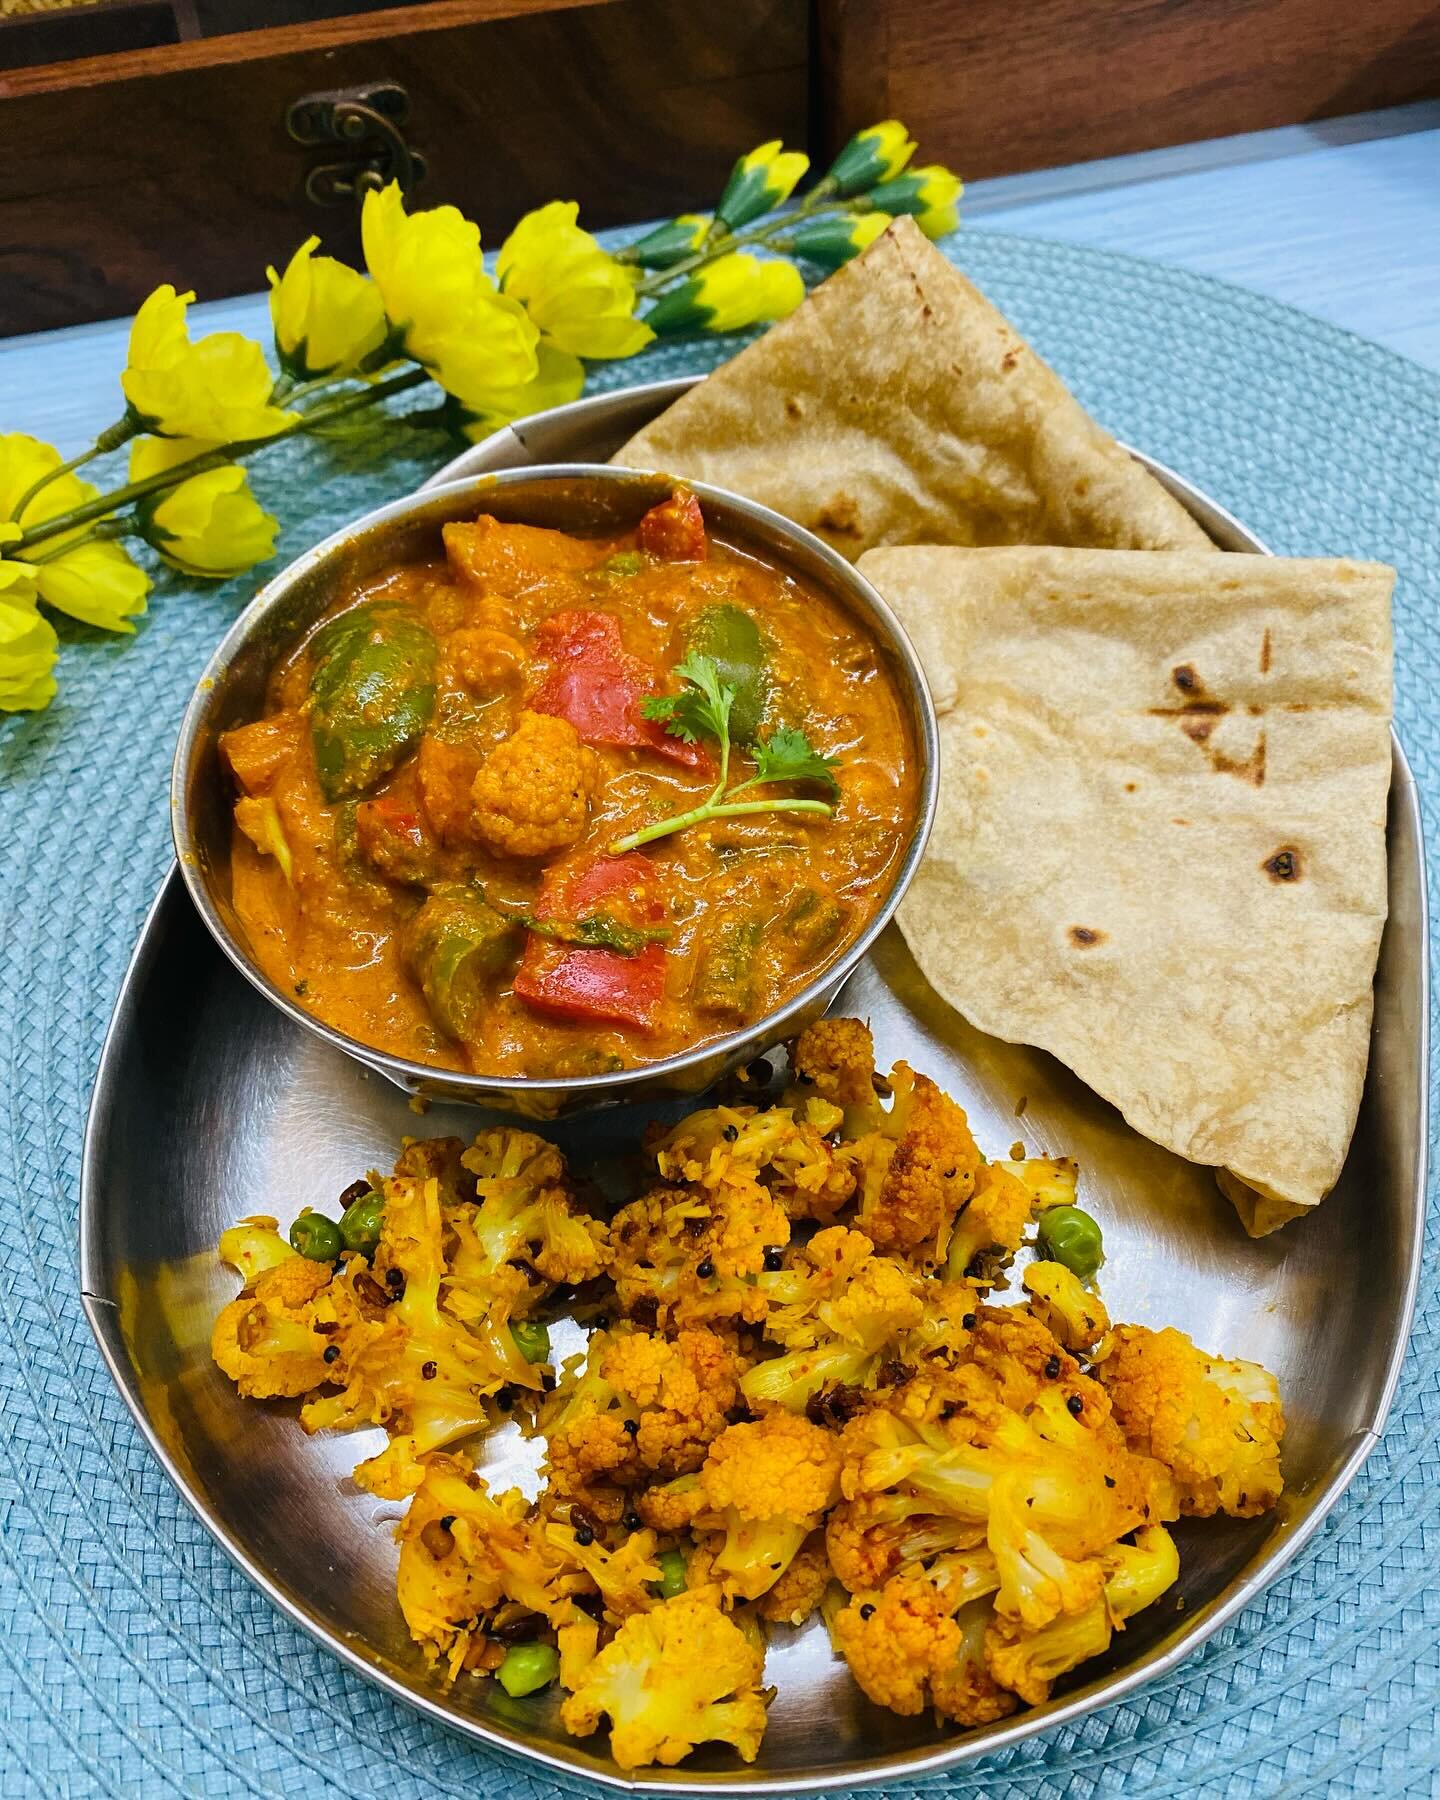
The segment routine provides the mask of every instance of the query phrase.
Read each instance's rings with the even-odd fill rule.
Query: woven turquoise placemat
[[[0,1794],[87,1795],[554,1796],[553,1780],[464,1743],[396,1705],[316,1648],[255,1593],[193,1519],[151,1459],[102,1367],[77,1301],[76,1222],[81,1134],[98,1048],[131,944],[170,855],[165,783],[183,701],[250,584],[198,590],[166,582],[133,645],[74,631],[62,662],[62,694],[48,714],[0,726],[0,1490]],[[1440,736],[1431,708],[1440,602],[1440,379],[1355,338],[1241,291],[1134,260],[974,230],[955,240],[955,255],[1114,431],[1189,475],[1283,552],[1378,556],[1397,565],[1397,720],[1428,807],[1436,790]],[[1180,1669],[1134,1698],[921,1788],[998,1796],[1435,1794],[1440,1693],[1440,1210],[1432,1206],[1419,1314],[1390,1428],[1354,1486],[1309,1548],[1257,1602]],[[265,496],[283,496],[286,556],[429,473],[447,452],[438,441],[415,442],[412,461],[377,470],[360,443],[325,456],[287,445],[266,458]],[[600,387],[714,366],[730,343],[661,348],[601,376]]]

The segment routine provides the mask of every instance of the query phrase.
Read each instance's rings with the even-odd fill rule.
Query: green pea
[[[551,1684],[558,1676],[559,1656],[555,1647],[538,1641],[511,1646],[496,1673],[497,1680],[512,1698],[521,1698],[532,1694]]]
[[[333,1262],[338,1258],[343,1247],[341,1231],[335,1222],[324,1214],[306,1210],[299,1215],[290,1228],[289,1239],[292,1248],[308,1259],[320,1262]]]
[[[662,1553],[655,1559],[661,1571],[660,1580],[652,1585],[662,1600],[672,1598],[686,1591],[687,1585],[687,1566],[685,1557],[680,1551],[671,1549]]]
[[[348,1206],[339,1221],[339,1231],[345,1249],[371,1258],[378,1246],[384,1216],[384,1197],[379,1193],[371,1189]]]
[[[1038,1222],[1037,1247],[1042,1258],[1059,1262],[1083,1281],[1096,1275],[1104,1259],[1102,1229],[1089,1214],[1074,1206],[1064,1205],[1045,1209]]]
[[[548,1329],[544,1323],[539,1321],[522,1320],[511,1322],[509,1327],[516,1346],[526,1361],[532,1364],[546,1363],[550,1360],[551,1350]]]

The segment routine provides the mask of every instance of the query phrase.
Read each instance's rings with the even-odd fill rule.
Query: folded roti
[[[859,564],[909,629],[941,717],[942,799],[928,854],[898,914],[903,933],[931,985],[983,1032],[1051,1051],[1145,1136],[1196,1163],[1215,1167],[1248,1232],[1258,1237],[1317,1204],[1338,1178],[1353,1131],[1368,1059],[1373,981],[1388,895],[1385,838],[1391,699],[1390,568],[1356,562],[1049,548],[913,548],[873,550]]]
[[[818,533],[848,558],[881,544],[940,543],[979,545],[1038,543],[1141,549],[1213,548],[1206,534],[1155,479],[1090,418],[1061,381],[978,290],[928,242],[910,217],[902,217],[781,322],[635,435],[612,459],[618,464],[708,481],[756,499]]]

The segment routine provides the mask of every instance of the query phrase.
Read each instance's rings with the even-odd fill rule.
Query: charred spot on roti
[[[1218,749],[1211,749],[1209,753],[1212,767],[1216,772],[1234,776],[1258,788],[1264,785],[1266,768],[1266,736],[1262,726],[1249,756],[1242,758],[1231,757]]]
[[[1090,948],[1103,942],[1106,936],[1103,932],[1091,927],[1079,925],[1073,925],[1067,929],[1070,943],[1077,948]]]
[[[802,403],[794,394],[786,396],[784,403],[785,412],[790,419],[797,420],[803,417],[804,409]]]
[[[859,539],[862,535],[859,519],[858,503],[853,497],[842,492],[836,495],[819,513],[816,523],[818,528],[836,535]]]
[[[1182,717],[1180,722],[1182,731],[1193,742],[1199,745],[1205,745],[1213,732],[1217,721],[1216,714],[1207,710],[1203,715]]]
[[[1271,666],[1272,645],[1270,629],[1266,628],[1263,632],[1259,660],[1259,672],[1263,675],[1268,674]]]
[[[1137,789],[1137,784],[1133,781],[1127,781],[1124,785],[1126,793],[1134,793]]]
[[[1001,364],[1002,371],[1007,372],[1011,371],[1018,363],[1020,352],[1018,347],[1012,347],[1005,352]]]
[[[1172,669],[1172,681],[1176,688],[1185,696],[1203,694],[1203,685],[1192,664],[1184,663]]]
[[[1260,865],[1272,881],[1278,883],[1288,883],[1300,879],[1303,871],[1300,851],[1293,846],[1287,845],[1278,850]]]

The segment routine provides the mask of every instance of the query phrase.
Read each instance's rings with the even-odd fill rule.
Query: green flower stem
[[[689,811],[627,835],[611,843],[608,848],[611,854],[620,855],[695,824],[713,819],[767,813],[803,814],[833,816],[833,807],[826,802],[804,799],[762,800],[717,804],[711,799]]]
[[[311,409],[286,428],[265,438],[238,442],[201,454],[157,474],[102,495],[80,507],[40,522],[6,547],[6,554],[15,554],[35,544],[103,518],[131,502],[178,485],[189,477],[221,466],[300,433],[316,429],[430,380],[427,370],[417,367],[363,390]]]
[[[135,535],[136,528],[134,518],[124,519],[105,519],[84,532],[77,538],[56,545],[24,559],[29,566],[42,566],[68,555],[74,550],[91,542],[112,541]]]
[[[850,210],[848,203],[833,196],[823,182],[769,222],[737,234],[724,232],[706,240],[693,255],[647,277],[636,285],[637,296],[652,297],[674,282],[691,274],[697,269],[741,247],[765,244],[793,228],[797,221],[831,210]]]

